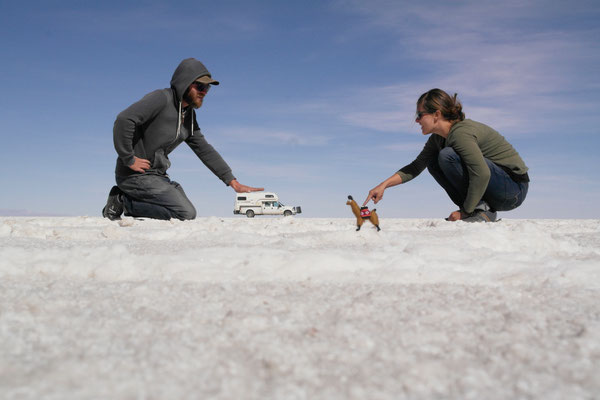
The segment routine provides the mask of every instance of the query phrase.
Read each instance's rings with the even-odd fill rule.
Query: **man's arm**
[[[195,130],[192,136],[187,138],[186,142],[208,169],[227,185],[236,179],[234,176],[230,167],[216,150],[206,140],[200,130]]]
[[[257,188],[244,185],[239,183],[232,173],[231,169],[219,153],[215,150],[213,146],[208,143],[198,127],[196,118],[194,120],[194,131],[192,135],[186,139],[186,142],[206,166],[220,179],[227,185],[233,188],[238,193],[261,191],[265,188]]]
[[[164,106],[168,99],[163,91],[159,90],[150,93],[137,102],[133,104],[118,115],[113,126],[113,140],[115,149],[124,165],[136,171],[141,172],[139,169],[143,169],[146,163],[141,164],[136,160],[145,160],[134,156],[134,143],[136,134],[141,136],[140,127],[157,116]]]
[[[194,132],[194,135],[185,140],[186,142],[192,149],[204,164],[220,179],[227,185],[232,187],[236,192],[240,193],[258,191],[264,190],[264,188],[257,188],[244,185],[239,183],[232,173],[231,169],[221,156],[206,140],[199,130]]]

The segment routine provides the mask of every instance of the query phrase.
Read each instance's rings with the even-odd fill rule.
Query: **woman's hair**
[[[417,102],[417,107],[421,106],[427,113],[433,113],[439,110],[444,118],[445,119],[454,123],[465,119],[465,115],[462,109],[462,104],[457,100],[457,96],[456,92],[452,98],[443,90],[435,88],[428,91],[420,96]]]

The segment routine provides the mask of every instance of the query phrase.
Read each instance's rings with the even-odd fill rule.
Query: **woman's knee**
[[[439,151],[437,159],[438,164],[445,177],[452,182],[462,182],[469,178],[466,172],[466,168],[460,156],[451,147],[447,147]]]
[[[456,153],[452,147],[445,147],[445,148],[439,151],[438,158],[438,162],[440,165],[444,165],[450,162],[454,163],[459,162],[460,164],[461,160],[460,156]]]

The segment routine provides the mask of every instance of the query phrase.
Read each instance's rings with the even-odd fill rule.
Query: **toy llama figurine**
[[[367,207],[360,208],[357,203],[353,199],[349,194],[346,205],[350,205],[353,212],[357,219],[357,227],[356,231],[360,230],[364,220],[369,220],[377,229],[377,231],[380,231],[378,216],[377,217],[376,209],[369,211]]]

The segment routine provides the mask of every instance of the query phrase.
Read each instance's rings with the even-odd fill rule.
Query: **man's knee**
[[[196,210],[192,204],[190,203],[188,206],[180,210],[176,213],[175,212],[174,218],[176,218],[182,220],[192,220],[196,218],[197,214]]]

